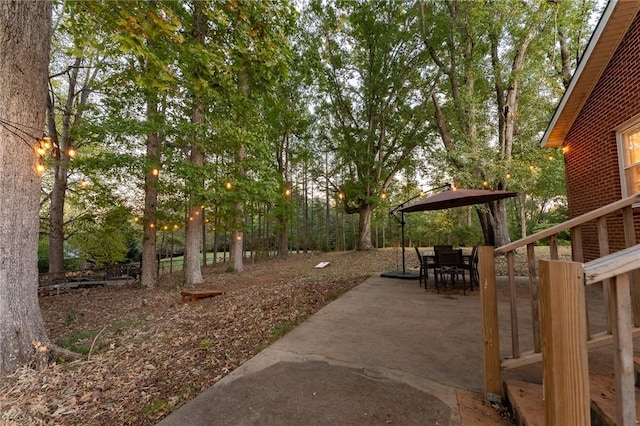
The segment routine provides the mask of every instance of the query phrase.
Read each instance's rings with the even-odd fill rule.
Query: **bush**
[[[470,247],[482,244],[482,238],[483,240],[482,232],[476,227],[465,225],[466,226],[455,227],[452,232],[452,243],[455,245],[465,247]]]

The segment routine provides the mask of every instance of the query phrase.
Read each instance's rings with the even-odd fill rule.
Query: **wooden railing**
[[[640,255],[633,258],[624,256],[625,249],[610,256],[606,218],[621,214],[624,235],[625,247],[634,247],[636,243],[632,205],[640,202],[640,193],[570,220],[538,233],[496,249],[489,247],[480,247],[478,252],[479,258],[479,273],[483,319],[484,364],[485,370],[485,397],[489,400],[500,400],[502,396],[501,371],[541,361],[543,356],[542,351],[541,291],[534,247],[537,241],[549,238],[551,262],[558,259],[557,234],[567,230],[571,230],[573,261],[581,267],[584,260],[582,241],[582,227],[590,222],[597,227],[600,258],[584,266],[586,271],[593,271],[598,262],[607,264],[615,258],[618,263],[624,258],[631,266],[629,272],[630,292],[626,299],[629,304],[631,336],[640,335],[640,296],[638,268],[640,268]],[[592,335],[589,329],[589,320],[586,302],[580,301],[585,311],[585,330],[583,335],[588,349],[614,343],[614,324],[616,320],[614,300],[620,293],[614,289],[612,282],[620,279],[617,274],[592,272],[595,280],[588,283],[602,282],[604,301],[607,312],[606,330]],[[530,348],[522,348],[519,328],[521,322],[518,317],[515,266],[515,250],[526,248],[527,257],[531,318],[530,317],[532,341]],[[503,359],[500,347],[495,260],[495,256],[506,256],[508,291],[509,297],[511,338],[510,353]],[[569,303],[565,299],[563,306]]]

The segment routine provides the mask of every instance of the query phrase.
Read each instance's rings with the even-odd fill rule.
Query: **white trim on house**
[[[621,187],[621,197],[624,198],[634,194],[629,194],[629,189],[627,185],[627,178],[626,173],[627,169],[638,167],[639,163],[627,164],[626,157],[625,135],[630,133],[635,130],[633,133],[640,133],[640,114],[613,129],[616,131],[616,137],[618,158],[619,176]],[[634,208],[640,206],[640,204],[634,204]]]

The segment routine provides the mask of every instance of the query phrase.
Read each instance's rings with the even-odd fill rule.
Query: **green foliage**
[[[49,259],[49,243],[48,239],[40,237],[38,244],[38,269],[39,273],[44,273],[48,271]]]
[[[330,174],[335,178],[335,188],[345,194],[344,205],[347,213],[364,212],[363,208],[379,205],[381,193],[385,191],[399,171],[416,161],[417,147],[429,147],[433,140],[427,123],[432,115],[427,91],[433,75],[429,67],[428,53],[416,38],[416,9],[401,2],[326,3],[312,0],[305,16],[309,21],[308,53],[316,63],[315,76],[318,82],[318,95],[322,100],[317,113],[322,117],[319,142],[323,144],[323,150],[334,153]]]
[[[199,343],[199,348],[204,349],[210,348],[212,347],[212,343],[207,339],[202,339]]]
[[[89,261],[98,267],[124,261],[129,250],[127,243],[133,233],[128,208],[117,206],[103,212],[99,215],[87,213],[82,223],[78,225],[74,234],[68,239],[68,245],[79,253],[79,258]]]
[[[452,231],[452,244],[456,246],[465,247],[471,247],[479,245],[483,243],[483,238],[482,231],[478,225],[474,226],[464,225],[460,225],[455,227]]]

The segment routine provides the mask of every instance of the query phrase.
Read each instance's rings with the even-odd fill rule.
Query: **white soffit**
[[[561,100],[545,132],[540,144],[544,148],[549,148],[562,146],[564,139],[574,122],[610,60],[629,28],[640,8],[640,1],[632,0],[611,0],[607,5],[575,72],[568,87]]]

